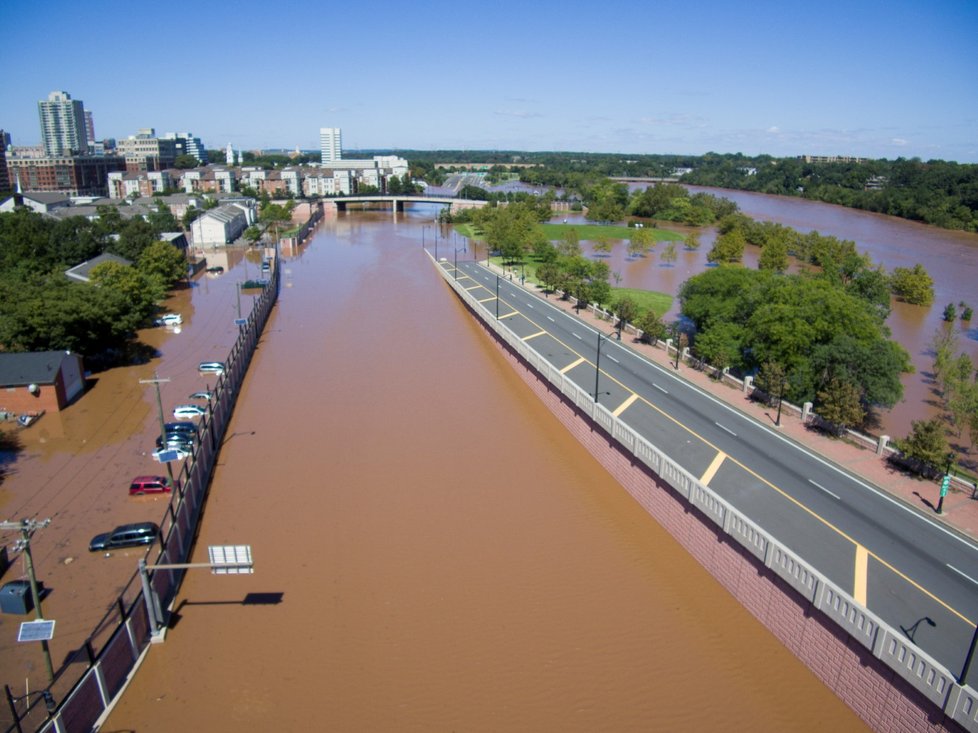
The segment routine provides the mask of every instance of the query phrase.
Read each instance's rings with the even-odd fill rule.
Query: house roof
[[[6,352],[0,353],[0,386],[7,387],[23,386],[31,384],[50,384],[54,383],[63,361],[68,358],[79,358],[67,351],[45,351],[43,352]]]
[[[107,262],[115,262],[125,265],[132,265],[131,261],[111,253],[104,253],[90,260],[82,263],[71,268],[64,273],[69,278],[82,282],[89,282],[91,270],[98,265]]]

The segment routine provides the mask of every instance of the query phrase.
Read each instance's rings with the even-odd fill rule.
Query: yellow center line
[[[702,485],[707,486],[714,477],[727,456],[724,452],[719,451],[705,472],[699,480]]]
[[[866,548],[861,545],[857,545],[855,557],[854,580],[853,599],[865,608],[867,605],[867,588],[868,560],[869,554]]]
[[[638,394],[632,393],[619,407],[614,410],[612,414],[617,417],[623,412],[632,404],[638,399]]]
[[[560,374],[564,374],[571,370],[582,363],[586,361],[583,357],[577,358],[577,360],[560,370]]]
[[[733,463],[780,495],[817,521],[858,548],[859,544],[855,539],[807,506],[736,459],[730,456],[726,456]],[[972,626],[977,624],[905,574],[875,554],[866,550],[867,554],[901,579],[960,619]],[[640,395],[639,400],[671,422],[699,440],[705,445],[719,452],[719,448],[674,417],[652,403]],[[561,370],[562,375],[583,362],[591,363],[577,352],[570,344],[565,343],[552,334],[555,341],[573,354],[581,356],[577,361]],[[602,370],[602,375],[616,383],[626,391],[631,392],[630,388]],[[540,328],[544,327],[525,314],[521,314],[528,322]]]
[[[522,340],[525,342],[543,335],[547,333],[544,329],[538,332],[525,337]]]

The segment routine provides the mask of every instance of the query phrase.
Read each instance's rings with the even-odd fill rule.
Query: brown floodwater
[[[724,730],[861,730],[862,723],[645,514],[536,399],[437,275],[421,248],[422,214],[350,213],[325,222],[297,256],[284,262],[284,287],[245,382],[211,488],[194,559],[204,558],[209,544],[251,544],[256,572],[248,577],[190,573],[178,597],[165,645],[154,646],[103,731],[240,730],[465,731]]]

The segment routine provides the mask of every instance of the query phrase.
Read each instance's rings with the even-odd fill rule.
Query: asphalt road
[[[978,619],[978,549],[972,541],[952,532],[871,485],[686,382],[675,373],[645,359],[623,344],[593,330],[581,321],[474,262],[459,262],[457,277],[481,305],[562,372],[640,434],[860,602],[957,675],[961,671]],[[974,686],[978,677],[974,664],[969,678]],[[439,263],[451,273],[454,264],[446,261]]]

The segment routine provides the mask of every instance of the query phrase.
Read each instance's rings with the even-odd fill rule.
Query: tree
[[[639,308],[637,303],[630,295],[621,295],[612,305],[612,310],[618,318],[617,331],[618,339],[621,340],[622,331],[625,324],[632,322],[636,319],[639,314]]]
[[[601,235],[597,235],[592,241],[592,249],[597,256],[606,256],[611,252],[612,246],[610,239]]]
[[[947,461],[950,450],[942,422],[938,417],[925,421],[911,421],[911,434],[904,439],[894,441],[897,447],[905,457],[938,471],[944,466]]]
[[[262,232],[259,227],[252,225],[246,229],[243,235],[245,239],[250,243],[248,245],[255,246],[262,236]]]
[[[956,309],[953,303],[946,305],[942,317],[945,322],[953,322],[957,316]]]
[[[653,343],[665,337],[668,332],[666,325],[661,319],[653,310],[649,309],[638,318],[635,324],[642,332],[641,340],[645,343]]]
[[[699,358],[717,369],[717,380],[721,377],[724,370],[735,364],[740,362],[744,336],[743,329],[740,325],[732,323],[717,323],[704,332],[697,334],[694,343],[694,350]]]
[[[763,247],[759,258],[758,269],[770,270],[780,273],[784,272],[788,266],[788,252],[786,242],[780,238],[769,240]]]
[[[179,224],[166,203],[161,200],[156,200],[156,209],[148,214],[148,221],[157,237],[164,232],[175,232],[179,230]]]
[[[933,301],[934,295],[933,280],[919,263],[910,269],[900,267],[894,268],[890,279],[892,292],[907,303],[919,305],[930,305]]]
[[[836,426],[839,433],[843,432],[846,428],[861,425],[866,415],[860,400],[860,395],[858,387],[851,383],[834,377],[817,395],[816,409],[819,416]]]
[[[634,229],[634,231],[627,246],[628,256],[633,257],[644,256],[650,249],[654,240],[654,235],[652,231],[644,228]]]
[[[672,264],[677,260],[676,244],[671,241],[667,243],[660,256],[662,262]]]
[[[745,238],[741,230],[735,228],[719,236],[707,256],[708,261],[722,264],[726,263],[730,264],[737,263],[742,259],[746,243]]]
[[[699,233],[695,231],[690,231],[684,239],[684,246],[687,250],[694,251],[698,250],[700,246],[700,238]]]
[[[115,241],[111,240],[106,249],[111,252],[134,262],[138,259],[142,252],[153,243],[158,241],[158,237],[150,223],[138,217],[127,221],[118,231],[118,237]]]
[[[780,401],[786,393],[787,383],[787,372],[781,364],[769,361],[762,364],[757,376],[756,382],[759,389],[767,395],[769,406],[773,406],[775,400]]]
[[[139,271],[155,284],[165,293],[176,282],[186,274],[186,260],[183,252],[166,241],[158,241],[149,245],[140,255],[137,264]]]
[[[259,219],[272,233],[272,239],[274,243],[278,243],[278,233],[282,225],[291,221],[291,213],[294,206],[294,202],[290,202],[285,205],[280,204],[270,203],[260,208]]]
[[[183,154],[176,157],[174,164],[174,167],[178,169],[189,169],[197,167],[199,163],[197,159],[192,155]]]
[[[578,230],[573,226],[566,230],[562,239],[558,243],[556,248],[559,255],[566,257],[573,257],[581,255],[580,238]]]

